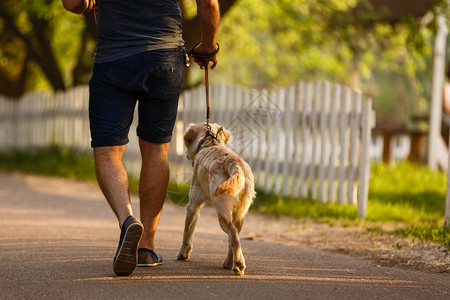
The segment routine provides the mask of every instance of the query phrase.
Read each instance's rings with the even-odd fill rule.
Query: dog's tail
[[[233,223],[238,231],[239,234],[240,232],[244,221],[244,217],[246,214],[249,208],[253,202],[256,195],[256,193],[254,189],[253,178],[252,176],[251,180],[247,178],[245,179],[246,183],[243,191],[241,196],[241,200],[240,202],[236,207],[233,213]]]
[[[231,178],[220,185],[219,185],[214,194],[215,198],[222,194],[228,194],[234,197],[236,197],[242,190],[245,184],[245,176],[243,171],[241,167],[237,165],[236,165],[231,168],[230,173]]]

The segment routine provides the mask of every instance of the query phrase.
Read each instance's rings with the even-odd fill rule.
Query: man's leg
[[[159,145],[151,144],[139,138],[139,142],[142,158],[142,167],[140,177],[139,189],[141,221],[144,226],[144,232],[140,244],[140,248],[146,248],[155,250],[154,241],[155,232],[158,224],[166,194],[169,178],[169,172],[168,155],[169,143]]]
[[[129,182],[128,175],[122,160],[125,149],[125,145],[120,146],[98,147],[94,148],[95,165],[98,182],[103,193],[115,214],[119,222],[119,226],[120,228],[128,216],[132,215],[132,210],[129,193]]]
[[[121,276],[126,276],[131,274],[135,269],[137,265],[137,247],[142,236],[143,230],[143,226],[138,219],[132,217],[132,210],[129,192],[129,182],[126,170],[122,160],[125,149],[125,146],[111,146],[109,147],[98,147],[94,148],[94,153],[97,178],[102,191],[111,207],[117,217],[121,231],[118,248],[114,258],[113,269],[116,275]]]

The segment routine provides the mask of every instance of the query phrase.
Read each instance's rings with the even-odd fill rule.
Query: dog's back
[[[243,219],[254,199],[256,194],[254,190],[254,179],[251,169],[247,163],[234,152],[222,145],[205,148],[200,151],[194,164],[194,170],[200,182],[199,183],[203,186],[203,190],[208,189],[210,198],[216,208],[223,205],[216,201],[222,201],[233,202],[232,207],[233,219]]]

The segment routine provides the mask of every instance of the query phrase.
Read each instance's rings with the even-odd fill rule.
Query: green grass
[[[356,208],[354,205],[343,205],[335,203],[321,203],[321,202],[309,199],[302,199],[290,197],[284,197],[278,196],[272,193],[266,193],[261,190],[257,189],[257,198],[252,208],[258,211],[269,214],[279,216],[284,215],[299,218],[308,218],[322,222],[333,223],[337,221],[357,221],[358,219]]]
[[[450,228],[444,228],[439,226],[431,225],[413,225],[406,228],[398,229],[393,232],[394,234],[408,237],[413,238],[417,238],[423,241],[429,241],[442,244],[448,249],[450,249]]]
[[[443,244],[450,250],[450,229],[443,227],[445,211],[445,200],[447,181],[446,173],[433,171],[427,168],[407,163],[401,163],[396,165],[376,164],[372,166],[369,188],[369,196],[368,211],[366,220],[374,222],[395,222],[405,224],[405,228],[394,230],[393,233],[399,235]]]
[[[369,228],[379,228],[383,224],[387,223],[399,225],[392,233],[422,240],[440,243],[450,249],[450,230],[443,228],[445,206],[446,178],[445,173],[432,171],[427,168],[407,163],[402,163],[394,165],[372,164],[371,173],[367,219],[363,221],[359,219],[354,205],[343,205],[331,203],[322,203],[308,199],[301,199],[289,197],[282,197],[258,190],[257,198],[251,209],[264,213],[279,216],[283,215],[298,218],[305,218],[332,224],[365,226]],[[27,152],[16,150],[5,153],[0,153],[0,169],[10,171],[17,171],[29,173],[50,175],[95,181],[95,175],[94,162],[91,154],[80,154],[74,151],[53,147]],[[188,197],[189,185],[169,182],[168,199],[179,205],[186,204]],[[130,192],[138,192],[138,180],[130,177]]]
[[[395,165],[389,165],[377,164],[372,166],[371,177],[369,187],[369,200],[367,220],[372,221],[392,221],[403,222],[412,225],[418,223],[430,223],[443,222],[444,218],[446,185],[446,174],[432,171],[427,168],[414,165],[407,163],[402,163]]]
[[[4,153],[0,153],[0,169],[8,171],[17,171],[34,174],[41,174],[80,179],[92,181],[96,180],[94,162],[92,155],[84,154],[80,154],[72,150],[60,148],[56,146],[49,146],[51,147],[29,151],[13,150]]]

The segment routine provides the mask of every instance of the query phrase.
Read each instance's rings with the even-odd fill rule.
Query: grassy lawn
[[[394,234],[416,238],[425,241],[437,242],[446,245],[450,250],[450,230],[443,228],[445,205],[446,181],[446,173],[432,171],[427,168],[404,163],[394,165],[372,164],[371,173],[367,219],[363,221],[359,219],[354,205],[343,205],[289,197],[281,197],[258,190],[258,197],[251,209],[273,215],[285,215],[300,218],[306,218],[316,221],[344,225],[358,225],[365,226],[373,231],[387,223],[398,225]],[[17,171],[28,173],[41,174],[95,181],[95,173],[92,155],[84,155],[68,150],[64,150],[57,147],[52,147],[32,152],[12,151],[5,153],[0,153],[0,170]],[[186,201],[189,186],[185,184],[181,185],[171,182],[169,186],[169,197],[174,203],[181,204]],[[138,181],[130,177],[130,190],[137,193]]]

